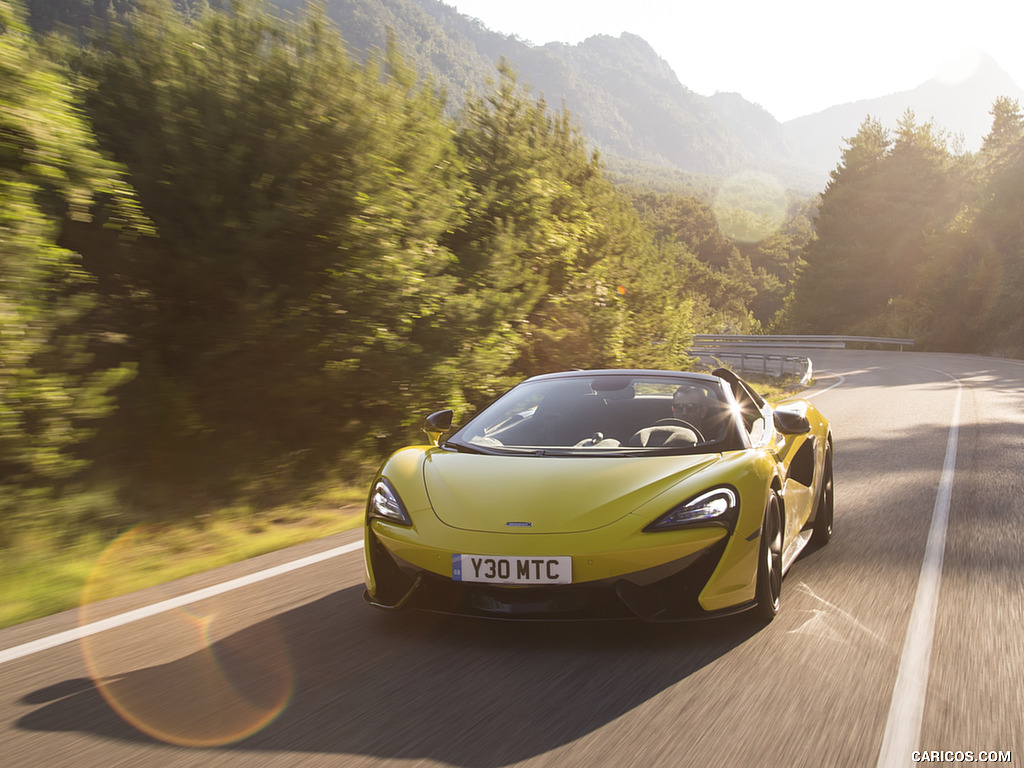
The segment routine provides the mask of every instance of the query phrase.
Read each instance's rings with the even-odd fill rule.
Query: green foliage
[[[891,137],[877,121],[867,120],[850,143],[820,203],[815,236],[805,250],[806,267],[802,270],[787,316],[787,329],[798,332],[867,334],[914,337],[921,348],[1024,356],[1024,226],[1024,120],[1018,103],[1004,98],[994,102],[992,129],[978,155],[952,154],[943,133],[930,124],[918,125],[908,112]]]
[[[867,119],[849,142],[821,200],[816,228],[817,237],[809,244],[804,257],[807,267],[797,285],[789,322],[794,331],[825,333],[850,332],[861,320],[873,320],[884,307],[865,306],[862,296],[842,298],[843,291],[858,291],[858,282],[871,276],[875,263],[863,263],[867,258],[877,262],[876,254],[868,251],[867,239],[871,237],[876,222],[887,216],[887,200],[884,195],[883,164],[892,143],[878,120]]]
[[[115,169],[98,154],[91,132],[76,109],[73,91],[58,69],[45,60],[27,31],[19,5],[0,0],[0,542],[28,497],[71,476],[80,465],[71,449],[88,435],[87,423],[110,412],[109,390],[130,374],[126,368],[101,370],[94,368],[78,323],[93,300],[92,287],[75,254],[57,244],[60,217],[87,220],[95,196],[102,194],[115,199],[124,192]]]
[[[820,202],[815,238],[804,253],[807,265],[797,286],[790,321],[793,331],[898,336],[919,336],[927,313],[919,293],[923,270],[958,210],[960,181],[944,135],[931,124],[917,125],[912,114],[905,115],[892,139],[876,120],[867,119],[850,143]]]
[[[514,73],[504,65],[491,93],[467,102],[457,143],[468,183],[464,221],[442,241],[457,258],[449,274],[457,280],[441,329],[457,367],[449,363],[448,373],[454,373],[460,403],[479,403],[525,375],[577,367],[654,364],[676,367],[687,361],[681,344],[674,340],[686,327],[685,308],[672,304],[670,283],[647,267],[653,247],[634,210],[609,181],[597,157],[588,155],[583,137],[565,113],[551,114],[543,101],[535,102],[518,86]]]
[[[741,250],[748,256],[754,275],[755,295],[750,304],[751,313],[768,331],[775,331],[784,322],[785,308],[793,292],[794,286],[805,265],[803,253],[813,236],[811,204],[808,202],[792,206],[787,219],[782,228],[757,243],[741,246]]]
[[[970,175],[972,192],[947,240],[933,271],[931,285],[941,312],[936,312],[936,328],[931,341],[935,346],[1024,357],[1024,201],[1024,115],[1018,102],[1006,98],[997,100],[992,109],[993,124]]]
[[[442,105],[428,88],[419,88],[396,54],[361,66],[348,59],[338,34],[316,7],[293,24],[241,1],[225,12],[207,10],[188,22],[167,3],[154,2],[124,22],[113,23],[77,63],[89,86],[86,104],[104,147],[128,168],[140,201],[156,227],[156,235],[128,244],[110,244],[95,227],[76,227],[69,235],[111,299],[94,317],[104,332],[125,339],[117,353],[138,363],[139,375],[121,397],[119,414],[105,425],[102,450],[109,464],[139,479],[138,497],[157,501],[205,484],[207,495],[298,484],[327,470],[350,442],[399,417],[403,404],[388,397],[427,372],[431,364],[413,337],[418,324],[441,309],[446,282],[437,278],[452,258],[436,241],[456,219],[460,185],[450,129],[441,116]]]
[[[222,498],[287,493],[331,472],[344,452],[349,460],[404,440],[432,402],[466,411],[525,375],[554,369],[630,365],[680,367],[686,363],[690,307],[629,202],[614,187],[569,116],[530,98],[507,68],[488,94],[468,100],[457,128],[449,123],[430,83],[420,85],[395,51],[362,64],[352,61],[319,8],[291,23],[240,0],[224,11],[208,10],[186,20],[167,3],[153,2],[125,21],[113,21],[74,62],[87,92],[86,105],[103,147],[124,166],[156,233],[129,241],[110,237],[100,215],[92,222],[68,223],[63,239],[79,251],[106,298],[88,317],[106,361],[136,363],[139,376],[120,392],[118,413],[105,421],[94,445],[101,475],[130,478],[129,499],[155,516],[194,509]]]
[[[449,117],[455,117],[472,96],[487,93],[495,62],[503,58],[514,61],[534,97],[544,93],[550,105],[567,104],[587,130],[589,145],[599,147],[606,159],[617,154],[633,170],[643,174],[645,184],[672,183],[703,174],[733,173],[752,164],[777,176],[796,189],[815,190],[820,185],[816,174],[807,171],[782,139],[779,124],[763,109],[720,93],[710,99],[691,92],[647,43],[629,32],[616,37],[598,35],[574,45],[555,43],[534,45],[516,36],[494,32],[442,0],[331,0],[325,3],[326,13],[338,27],[354,57],[361,59],[395,44],[418,72],[446,94]],[[79,31],[93,20],[139,7],[141,0],[28,0],[34,29],[44,33],[63,23]],[[188,14],[207,4],[217,8],[230,7],[230,0],[175,0],[176,7]],[[273,0],[284,13],[301,14],[307,0]],[[621,179],[620,166],[613,169],[616,179]]]
[[[662,194],[634,188],[633,203],[663,249],[664,258],[674,264],[672,285],[676,286],[677,300],[691,304],[695,332],[714,333],[752,333],[775,324],[802,266],[802,250],[812,235],[807,206],[791,205],[781,228],[755,243],[738,243],[723,234],[712,205],[703,198],[672,193]]]

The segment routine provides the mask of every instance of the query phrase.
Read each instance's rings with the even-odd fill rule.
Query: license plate
[[[456,554],[452,555],[452,574],[455,581],[507,584],[539,585],[544,584],[571,584],[571,572],[572,558],[567,556],[555,557],[546,557],[498,556]]]

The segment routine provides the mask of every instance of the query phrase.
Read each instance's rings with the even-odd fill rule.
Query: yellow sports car
[[[506,619],[582,619],[638,617],[649,621],[672,621],[730,614],[751,609],[758,618],[769,621],[778,611],[783,574],[807,543],[825,544],[831,536],[833,516],[832,438],[828,421],[805,399],[773,407],[733,372],[720,368],[711,375],[653,370],[572,371],[533,377],[517,385],[452,433],[452,411],[439,411],[425,420],[431,445],[402,448],[384,461],[373,482],[367,506],[364,538],[367,603],[385,609],[411,608]]]

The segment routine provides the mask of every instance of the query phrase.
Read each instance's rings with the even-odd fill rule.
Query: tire
[[[782,580],[782,555],[783,533],[781,507],[777,493],[772,489],[766,507],[760,543],[756,582],[755,597],[757,603],[753,611],[755,617],[766,622],[772,621],[779,609]]]
[[[823,481],[812,530],[810,545],[818,547],[823,546],[829,542],[832,535],[834,515],[834,488],[832,450],[828,445],[825,455],[823,471]]]

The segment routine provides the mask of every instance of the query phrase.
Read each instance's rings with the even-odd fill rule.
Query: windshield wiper
[[[556,448],[540,449],[535,454],[541,456],[564,457],[625,457],[637,454],[633,451],[628,451],[616,449],[607,449],[577,448]]]
[[[440,447],[454,450],[463,453],[485,455],[521,455],[530,456],[543,455],[543,449],[527,448],[500,445],[492,446],[481,446],[461,443],[450,440],[443,443]]]
[[[485,451],[469,445],[448,440],[444,442],[439,446],[443,449],[452,449],[460,453],[477,454],[488,454],[489,452]]]

